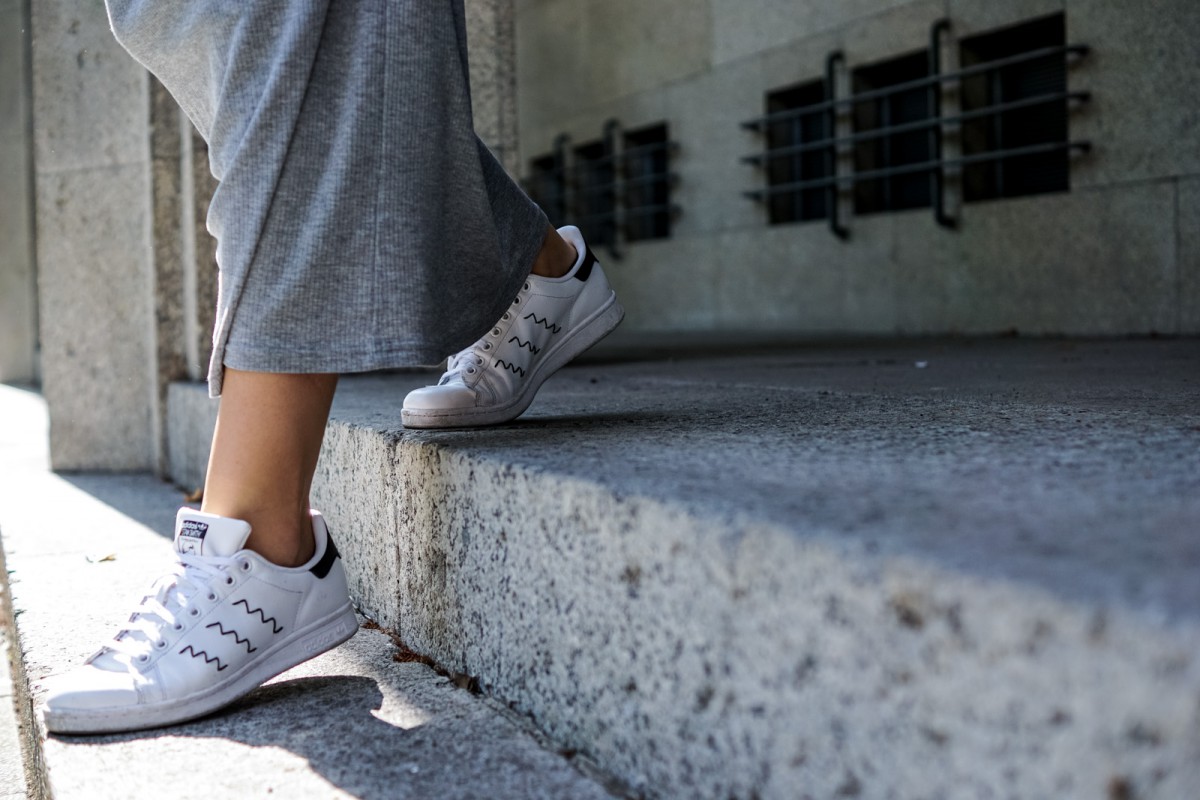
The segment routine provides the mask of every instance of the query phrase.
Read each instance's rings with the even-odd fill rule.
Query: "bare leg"
[[[253,530],[246,546],[280,566],[297,566],[312,558],[314,546],[308,521],[310,489],[338,376],[247,372],[226,368],[221,404],[208,467],[202,511],[247,521]],[[550,227],[531,271],[541,276],[558,277],[569,271],[577,257],[575,248]]]
[[[244,372],[227,368],[205,486],[202,511],[247,521],[253,530],[246,546],[280,566],[297,566],[311,559],[315,547],[308,517],[310,489],[338,376]]]

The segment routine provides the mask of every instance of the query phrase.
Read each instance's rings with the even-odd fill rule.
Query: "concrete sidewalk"
[[[379,630],[361,630],[352,641],[279,677],[224,712],[190,723],[136,735],[92,737],[46,737],[40,726],[27,726],[27,754],[35,758],[33,796],[84,800],[170,797],[187,798],[309,797],[364,798],[608,798],[613,796],[562,756],[541,746],[526,722],[492,701],[475,695],[421,663],[396,661],[397,645]],[[39,396],[0,385],[0,419],[4,419],[0,464],[0,523],[24,660],[15,697],[27,724],[35,714],[39,679],[87,657],[124,617],[169,555],[169,534],[182,494],[160,481],[141,475],[54,475],[46,469],[44,410]],[[1,744],[15,737],[12,717],[0,715],[0,777],[7,777],[13,748]],[[0,800],[17,784],[5,782]],[[0,701],[11,702],[3,686]]]

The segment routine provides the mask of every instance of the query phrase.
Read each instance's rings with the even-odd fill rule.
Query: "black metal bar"
[[[623,158],[655,152],[662,150],[671,151],[676,148],[678,143],[673,141],[668,141],[664,142],[656,142],[629,148],[624,148],[621,154]]]
[[[1077,150],[1085,153],[1091,150],[1090,141],[1048,143],[976,154],[940,162],[930,161],[857,173],[850,176],[818,179],[774,186],[764,189],[744,192],[744,196],[757,200],[761,200],[772,195],[826,187],[833,183],[840,186],[846,184],[852,185],[861,181],[875,180],[911,174],[917,174],[942,167],[959,167],[1002,159],[1057,152],[1063,150]]]
[[[1052,93],[979,108],[949,116],[905,123],[887,128],[880,128],[831,139],[817,140],[798,145],[768,150],[764,152],[742,157],[742,162],[758,165],[778,157],[785,157],[828,147],[857,143],[889,135],[918,131],[943,125],[960,123],[1001,114],[1011,111],[1064,100],[1089,101],[1092,94],[1088,91],[1075,91]]]
[[[835,181],[827,189],[827,198],[829,229],[838,239],[845,240],[849,239],[849,231],[840,221],[840,195],[839,186]],[[835,51],[827,55],[825,66],[825,95],[830,100],[836,100],[836,73],[838,65],[844,62],[844,54],[840,51]],[[827,136],[836,138],[838,107],[831,104],[826,111]],[[827,173],[837,181],[837,155],[834,145],[830,144],[826,151],[826,159]]]
[[[615,194],[618,183],[614,181],[609,183],[590,186],[589,187],[577,189],[577,194],[584,196],[590,197],[607,193],[611,193]]]
[[[754,119],[742,122],[741,126],[746,129],[760,131],[770,124],[789,121],[793,118],[801,118],[817,114],[824,114],[838,105],[832,101],[824,101],[817,103],[809,104],[804,106],[771,113]]]
[[[630,209],[626,209],[624,213],[626,217],[637,217],[648,216],[661,213],[667,213],[674,214],[679,212],[679,206],[672,204],[660,204],[651,206],[640,206]]]
[[[570,206],[570,199],[567,182],[568,172],[568,144],[571,138],[565,133],[560,133],[554,140],[552,147],[554,169],[557,186],[558,196],[557,202],[558,206],[557,211],[562,221],[568,218],[572,210]]]
[[[1005,128],[1001,115],[997,115],[992,118],[991,123],[994,138],[994,144],[997,149],[1003,149],[1005,145]],[[997,73],[991,73],[987,78],[991,85],[989,91],[990,97],[997,97],[1002,96],[1003,84],[1001,75]],[[1002,162],[995,162],[993,172],[999,196],[1004,196],[1004,190],[1005,176]]]
[[[667,171],[665,172],[655,172],[636,178],[626,178],[622,181],[623,187],[636,186],[647,184],[651,184],[658,181],[673,182],[677,179],[677,174]]]
[[[622,170],[624,166],[624,162],[618,150],[618,141],[621,128],[619,121],[615,118],[611,118],[605,122],[603,129],[603,135],[606,156],[613,162],[614,180],[612,187],[612,225],[607,248],[615,260],[621,260],[623,255],[617,235],[623,230],[623,222],[621,216],[621,209],[617,202],[619,195],[616,187],[623,179]]]
[[[1090,45],[1060,45],[1035,50],[962,68],[954,72],[922,78],[861,93],[845,98],[830,100],[796,109],[788,109],[743,122],[742,126],[747,129],[760,130],[772,122],[783,121],[793,116],[804,116],[823,111],[830,107],[848,106],[916,89],[925,88],[932,84],[947,82],[989,72],[1006,67],[1055,55],[1085,55],[1090,52]]]
[[[942,82],[930,85],[929,96],[930,114],[937,123],[929,128],[931,157],[942,165],[943,146],[941,102]],[[940,166],[931,172],[931,191],[934,203],[934,213],[937,223],[943,227],[954,228],[957,222],[945,212],[945,190],[944,167]],[[942,18],[932,25],[930,35],[929,68],[931,76],[940,77],[941,69],[941,35],[950,30],[950,21]]]

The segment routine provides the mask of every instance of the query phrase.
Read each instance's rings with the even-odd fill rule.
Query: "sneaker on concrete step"
[[[558,232],[575,247],[579,257],[569,272],[559,279],[530,275],[509,308],[486,335],[470,347],[451,357],[438,384],[409,392],[404,402],[401,421],[408,428],[442,428],[478,426],[501,423],[514,419],[526,410],[543,382],[558,369],[603,338],[617,326],[625,314],[600,267],[577,228],[568,225]]]
[[[320,514],[311,513],[317,552],[308,564],[293,568],[279,567],[244,547],[251,527],[245,522],[183,508],[177,515],[175,546],[178,561],[170,571],[156,581],[118,633],[78,669],[46,679],[43,717],[48,731],[64,734],[87,734],[137,730],[172,724],[206,715],[244,695],[272,677],[349,639],[357,631],[357,621],[349,599],[341,560]]]

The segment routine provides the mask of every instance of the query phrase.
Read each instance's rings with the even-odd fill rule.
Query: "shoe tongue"
[[[228,518],[183,507],[177,514],[176,529],[174,543],[177,553],[205,556],[229,557],[242,549],[251,531],[250,525],[245,521]]]

